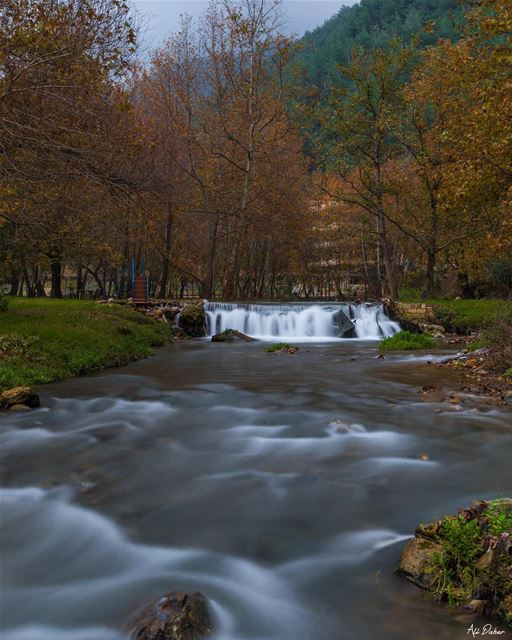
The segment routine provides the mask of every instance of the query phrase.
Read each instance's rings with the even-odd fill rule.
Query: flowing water
[[[209,598],[218,640],[423,640],[465,638],[471,617],[424,600],[417,589],[392,574],[401,548],[418,523],[452,512],[474,499],[510,495],[512,480],[510,453],[512,442],[511,414],[496,408],[461,410],[446,402],[423,402],[417,390],[436,379],[449,390],[454,384],[453,373],[426,362],[436,356],[395,355],[376,360],[376,343],[357,340],[303,343],[296,354],[266,353],[264,343],[218,344],[200,340],[170,345],[148,359],[103,375],[45,386],[41,392],[44,408],[28,413],[3,414],[0,418],[2,549],[2,640],[125,640],[124,624],[137,609],[169,590],[199,590]]]
[[[227,329],[234,329],[256,338],[264,340],[274,339],[313,340],[325,341],[341,338],[356,338],[368,340],[377,340],[391,336],[400,329],[398,323],[391,321],[384,312],[382,305],[372,304],[360,304],[336,303],[324,305],[312,304],[260,304],[208,303],[206,307],[210,337]]]

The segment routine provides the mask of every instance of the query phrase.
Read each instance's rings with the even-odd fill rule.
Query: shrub
[[[4,312],[7,311],[8,307],[8,299],[4,296],[1,293],[0,295],[0,312]]]
[[[408,331],[401,331],[393,336],[382,340],[379,346],[379,351],[390,351],[417,350],[436,348],[437,344],[436,340],[430,334],[419,334]]]

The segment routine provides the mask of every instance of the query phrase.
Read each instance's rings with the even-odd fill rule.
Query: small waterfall
[[[345,303],[325,304],[246,304],[209,302],[205,307],[208,319],[208,332],[210,337],[227,329],[234,329],[253,337],[265,340],[279,338],[306,340],[333,340],[343,338],[356,338],[370,340],[378,340],[392,335],[400,330],[399,324],[390,320],[385,313],[381,304],[351,304]]]

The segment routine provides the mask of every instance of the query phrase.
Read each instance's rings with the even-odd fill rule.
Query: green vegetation
[[[379,345],[380,352],[393,351],[417,350],[436,348],[437,344],[436,340],[431,336],[427,334],[420,334],[412,333],[409,331],[401,331],[393,336],[382,340]]]
[[[342,7],[337,14],[313,31],[305,34],[301,41],[301,47],[297,55],[299,61],[304,70],[304,81],[306,86],[314,85],[322,91],[327,84],[338,83],[339,79],[336,69],[337,65],[347,63],[354,48],[359,47],[367,51],[387,48],[392,40],[398,38],[407,43],[413,38],[417,38],[417,48],[423,48],[436,43],[441,38],[455,41],[458,37],[457,25],[462,22],[463,7],[457,0],[368,0],[362,0],[358,4],[348,7]]]
[[[493,604],[498,602],[498,613],[512,623],[511,611],[507,603],[506,609],[500,608],[500,601],[507,601],[512,595],[512,561],[510,555],[512,548],[512,499],[477,503],[455,516],[448,516],[436,523],[418,528],[417,535],[430,539],[440,545],[440,550],[432,553],[429,571],[433,577],[432,593],[440,599],[447,599],[450,605],[466,604],[473,599],[484,599]]]
[[[449,330],[463,334],[473,331],[486,329],[495,323],[500,318],[512,314],[512,301],[496,299],[451,299],[447,298],[427,299],[422,299],[420,292],[415,289],[400,290],[400,302],[423,302],[433,307],[435,318]]]
[[[453,330],[458,333],[467,333],[474,330],[483,329],[494,323],[496,319],[503,315],[512,311],[512,301],[487,299],[477,300],[460,300],[427,301],[427,304],[433,304],[435,317],[449,329]]]
[[[40,384],[75,376],[90,374],[111,367],[122,365],[151,353],[154,347],[162,345],[170,338],[168,326],[124,306],[116,305],[112,306],[73,300],[25,299],[11,299],[8,311],[0,315],[0,390],[21,385]]]
[[[291,349],[297,349],[291,345],[287,343],[281,343],[283,342],[279,343],[275,343],[271,345],[268,346],[265,351],[268,353],[271,353],[279,351],[287,351]]]

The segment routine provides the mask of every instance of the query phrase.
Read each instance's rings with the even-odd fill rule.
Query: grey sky
[[[202,14],[208,4],[208,0],[132,0],[132,4],[143,18],[146,30],[144,37],[145,45],[150,48],[160,45],[167,35],[177,29],[180,15],[186,13],[194,17]],[[286,22],[285,26],[288,33],[294,33],[300,36],[307,30],[312,30],[337,12],[341,6],[355,4],[356,0],[283,0],[284,15]]]

